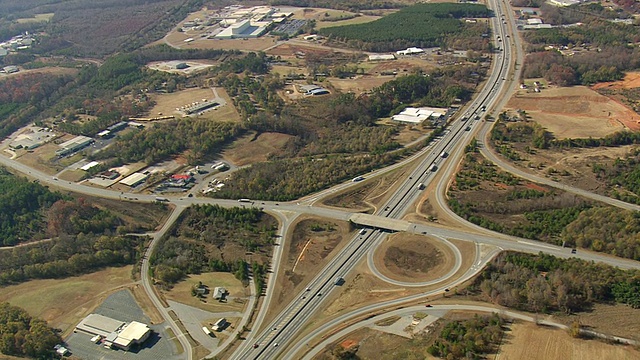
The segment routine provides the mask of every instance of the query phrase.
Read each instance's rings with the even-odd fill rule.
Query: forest
[[[7,355],[37,359],[53,359],[57,357],[54,346],[63,342],[58,329],[50,328],[44,320],[32,317],[22,308],[4,302],[0,304],[0,353]]]
[[[367,23],[324,28],[319,30],[319,34],[329,37],[330,40],[344,42],[363,50],[377,52],[394,51],[411,46],[428,47],[440,46],[446,48],[446,41],[448,37],[458,35],[466,31],[468,36],[476,36],[476,42],[481,42],[481,34],[487,29],[480,29],[474,34],[469,34],[465,24],[458,19],[465,17],[485,17],[489,16],[489,10],[483,5],[471,4],[436,3],[434,4],[419,4],[404,8],[397,12],[390,14],[372,22]],[[417,24],[426,24],[421,26]]]
[[[640,272],[636,270],[622,270],[607,265],[586,261],[576,258],[562,259],[541,253],[537,255],[509,252],[504,252],[490,262],[480,275],[468,289],[488,301],[512,308],[539,313],[563,312],[568,314],[588,310],[595,303],[619,303],[626,304],[634,308],[640,308]]]
[[[277,223],[275,219],[255,207],[226,209],[216,205],[196,205],[188,208],[177,221],[172,231],[162,239],[151,258],[152,269],[155,279],[159,281],[164,288],[169,288],[188,274],[195,274],[211,271],[231,272],[246,285],[249,278],[250,265],[254,272],[254,276],[259,289],[263,289],[265,270],[271,255],[271,251],[277,228]]]
[[[117,236],[86,234],[81,233],[76,235],[63,235],[44,242],[40,242],[21,247],[0,250],[0,286],[15,284],[35,279],[58,279],[93,272],[108,267],[130,265],[138,262],[144,250],[145,243],[148,239],[142,236]]]
[[[38,183],[28,182],[26,178],[14,176],[0,167],[0,232],[1,246],[10,246],[44,237],[44,231],[46,227],[45,212],[55,203],[65,197],[61,193],[51,192],[45,187]]]
[[[495,313],[489,316],[480,316],[476,314],[472,319],[464,320],[457,320],[449,322],[443,328],[435,341],[427,350],[431,355],[445,359],[472,359],[476,360],[483,359],[485,355],[495,351],[502,338],[504,332],[503,327],[504,321],[499,315]]]
[[[636,260],[640,260],[640,244],[636,240],[640,230],[640,222],[636,219],[639,215],[634,212],[598,205],[568,193],[534,184],[530,184],[500,169],[476,153],[471,152],[467,154],[461,168],[449,190],[449,205],[455,213],[473,223],[492,230],[515,236],[561,245],[590,249]]]
[[[59,0],[50,0],[45,3],[41,1],[24,1],[2,0],[0,4],[0,34],[5,33],[12,36],[26,30],[32,33],[46,34],[31,51],[35,53],[87,57],[102,57],[120,51],[130,52],[161,38],[177,23],[185,18],[189,13],[201,8],[204,2],[200,0],[193,0],[178,2],[167,0],[116,0],[97,2],[90,0],[65,1]],[[20,26],[15,20],[21,17],[30,17],[40,13],[55,13],[50,22],[35,22]]]

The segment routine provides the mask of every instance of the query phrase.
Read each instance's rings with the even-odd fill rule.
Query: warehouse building
[[[142,183],[148,178],[148,174],[139,173],[135,173],[119,181],[121,184],[132,187],[136,187],[138,185]]]
[[[369,55],[368,60],[371,61],[378,61],[395,60],[396,58],[394,54],[371,54],[373,55]]]
[[[429,119],[437,120],[446,115],[448,110],[443,108],[437,108],[423,107],[417,108],[411,107],[407,107],[400,113],[396,115],[392,116],[392,121],[401,123],[414,124],[420,124],[426,120]]]
[[[409,47],[408,49],[396,51],[396,54],[399,55],[411,55],[420,54],[425,52],[423,49],[415,47]]]
[[[223,39],[246,38],[256,38],[260,36],[265,32],[269,22],[258,22],[252,23],[251,20],[244,20],[229,26],[215,36],[215,38]]]
[[[103,339],[103,344],[107,347],[117,348],[128,351],[132,346],[141,344],[148,339],[151,333],[151,329],[145,324],[135,321],[128,323],[98,314],[90,314],[79,323],[74,330],[74,332],[82,332],[92,336],[98,336]]]
[[[85,136],[76,136],[76,137],[59,145],[60,149],[55,151],[57,156],[64,156],[72,153],[78,151],[94,142],[92,138]]]
[[[97,314],[90,314],[82,320],[76,327],[74,330],[74,333],[80,331],[93,336],[98,335],[103,337],[107,337],[108,335],[117,331],[124,327],[124,325],[127,323],[120,321],[101,315]]]

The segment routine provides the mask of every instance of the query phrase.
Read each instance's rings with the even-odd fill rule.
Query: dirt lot
[[[277,306],[271,309],[264,323],[268,324],[271,318],[276,315],[296,296],[303,290],[306,285],[317,273],[345,244],[345,240],[349,240],[355,230],[351,230],[347,222],[335,221],[329,221],[313,217],[300,217],[292,228],[292,232],[283,253],[283,260],[278,277],[279,281],[276,285],[274,301]]]
[[[46,320],[52,327],[62,329],[63,335],[68,335],[82,318],[89,314],[94,309],[110,294],[125,287],[134,287],[131,277],[132,265],[118,268],[110,268],[93,273],[80,276],[63,279],[33,280],[22,284],[3,287],[0,293],[0,301],[7,301],[13,305],[22,307],[32,315]]]
[[[383,243],[376,250],[375,263],[377,268],[385,275],[400,281],[417,282],[433,280],[445,275],[453,266],[455,259],[453,251],[439,240],[432,237],[417,235],[398,233],[387,237]]]
[[[640,129],[640,115],[616,101],[602,95],[584,86],[577,86],[573,87],[553,88],[544,89],[539,93],[528,93],[524,90],[519,90],[506,105],[508,109],[514,111],[518,109],[525,110],[531,119],[539,123],[560,139],[567,138],[601,137],[625,129],[636,130]]]
[[[499,351],[498,357],[502,360],[515,360],[578,359],[590,360],[601,359],[631,360],[640,358],[640,352],[628,346],[606,344],[603,341],[572,339],[566,331],[541,327],[531,323],[516,323],[511,326],[511,330],[507,332]]]
[[[387,82],[394,79],[390,76],[370,76],[366,75],[364,76],[357,76],[353,79],[349,79],[329,78],[329,82],[338,90],[342,92],[353,92],[357,94],[363,93],[373,89],[373,88],[378,87]]]
[[[599,83],[591,87],[595,90],[606,88],[617,89],[629,89],[636,88],[640,87],[640,72],[631,72],[626,74],[623,80],[612,82],[607,82]]]
[[[280,151],[292,136],[278,133],[263,133],[256,137],[254,132],[239,139],[222,152],[224,158],[237,166],[242,166],[266,161],[270,155],[279,153]]]
[[[249,289],[243,286],[241,282],[235,278],[232,273],[214,272],[195,275],[190,275],[184,280],[178,283],[168,292],[163,292],[163,295],[168,299],[204,310],[212,312],[243,311],[248,301],[247,299],[250,294]],[[220,302],[210,297],[214,287],[223,286],[229,293],[230,300],[226,302]],[[191,289],[198,284],[199,280],[210,289],[210,293],[201,300],[191,295]]]

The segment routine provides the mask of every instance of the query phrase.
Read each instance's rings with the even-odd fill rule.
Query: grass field
[[[230,297],[236,297],[245,300],[250,294],[249,289],[244,287],[240,281],[235,278],[232,273],[215,272],[213,273],[206,273],[195,275],[190,275],[184,280],[178,283],[169,291],[163,294],[166,298],[177,302],[213,312],[238,311],[243,311],[244,308],[248,301],[238,302],[231,300],[225,303],[212,299],[210,292],[203,301],[191,295],[191,288],[198,284],[199,281],[208,286],[211,292],[216,287],[220,286],[226,288]]]
[[[50,326],[61,329],[64,335],[69,334],[80,320],[87,315],[94,309],[109,295],[115,291],[132,284],[131,273],[132,265],[118,268],[110,268],[93,273],[65,279],[45,280],[33,280],[22,284],[4,287],[0,293],[0,301],[7,301],[13,305],[21,307],[28,311],[33,316],[40,317],[48,322]]]
[[[43,13],[41,14],[37,14],[30,18],[21,18],[16,20],[16,22],[21,23],[45,22],[47,22],[51,20],[52,17],[53,19],[54,13]]]
[[[639,351],[629,346],[613,345],[594,340],[584,340],[571,338],[566,331],[541,327],[531,323],[514,323],[506,334],[497,357],[501,360],[532,360],[565,359],[595,360],[606,359],[626,360],[639,359],[640,355]]]
[[[242,166],[260,162],[267,161],[269,155],[278,154],[284,146],[293,136],[277,133],[262,133],[256,139],[254,132],[237,140],[229,147],[223,151],[223,157],[237,166]]]
[[[542,89],[541,93],[527,92],[521,89],[511,98],[507,105],[507,109],[515,110],[520,109],[526,111],[530,118],[539,123],[559,139],[572,138],[602,137],[620,130],[627,129],[636,130],[640,129],[640,115],[616,101],[600,94],[593,90],[583,86]]]

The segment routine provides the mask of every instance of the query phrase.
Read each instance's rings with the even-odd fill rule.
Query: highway
[[[640,263],[603,254],[582,250],[573,255],[565,248],[491,232],[467,222],[456,215],[447,207],[446,190],[449,181],[464,153],[464,148],[476,134],[486,143],[492,124],[480,120],[487,114],[502,108],[517,83],[523,56],[518,36],[515,32],[513,15],[504,1],[490,0],[489,7],[496,10],[496,16],[491,19],[494,41],[500,49],[495,52],[492,68],[483,88],[434,143],[403,162],[373,172],[366,177],[377,176],[406,165],[408,176],[401,181],[396,191],[374,215],[386,221],[403,218],[425,194],[425,189],[435,185],[435,195],[439,207],[468,230],[447,228],[425,224],[410,224],[410,232],[431,235],[447,243],[449,238],[496,246],[496,250],[481,257],[478,251],[472,265],[460,278],[452,278],[462,264],[460,250],[455,249],[455,266],[442,278],[426,283],[411,284],[390,279],[379,273],[371,261],[375,249],[387,236],[388,230],[367,227],[351,239],[342,252],[332,259],[262,332],[258,332],[271,305],[274,286],[291,225],[300,214],[307,214],[332,219],[349,221],[354,212],[313,206],[319,199],[359,184],[348,182],[301,199],[297,203],[261,202],[240,203],[234,200],[188,197],[168,199],[175,208],[161,230],[155,233],[143,259],[141,275],[145,290],[184,348],[187,359],[192,360],[192,348],[185,335],[169,315],[158,298],[149,277],[149,259],[157,245],[157,241],[167,232],[185,208],[194,204],[216,204],[227,207],[244,206],[256,206],[278,217],[281,224],[279,242],[274,248],[272,271],[269,276],[265,297],[247,338],[232,355],[233,359],[255,359],[296,358],[303,346],[318,334],[323,333],[349,319],[420,300],[438,294],[473,277],[501,250],[511,250],[529,253],[543,252],[564,258],[573,256],[592,261],[602,262],[625,269],[640,268]],[[324,303],[326,296],[335,289],[337,280],[345,276],[364,259],[368,259],[373,272],[383,280],[401,286],[414,286],[437,285],[436,289],[425,293],[363,307],[327,322],[303,338],[293,343],[309,320]],[[157,196],[113,191],[60,180],[1,155],[0,164],[25,174],[39,181],[61,189],[87,195],[126,201],[155,202]],[[514,167],[484,146],[481,150],[485,156],[506,170],[527,179],[549,185],[622,208],[636,210],[640,207],[540,178]],[[279,353],[288,350],[283,356]]]

